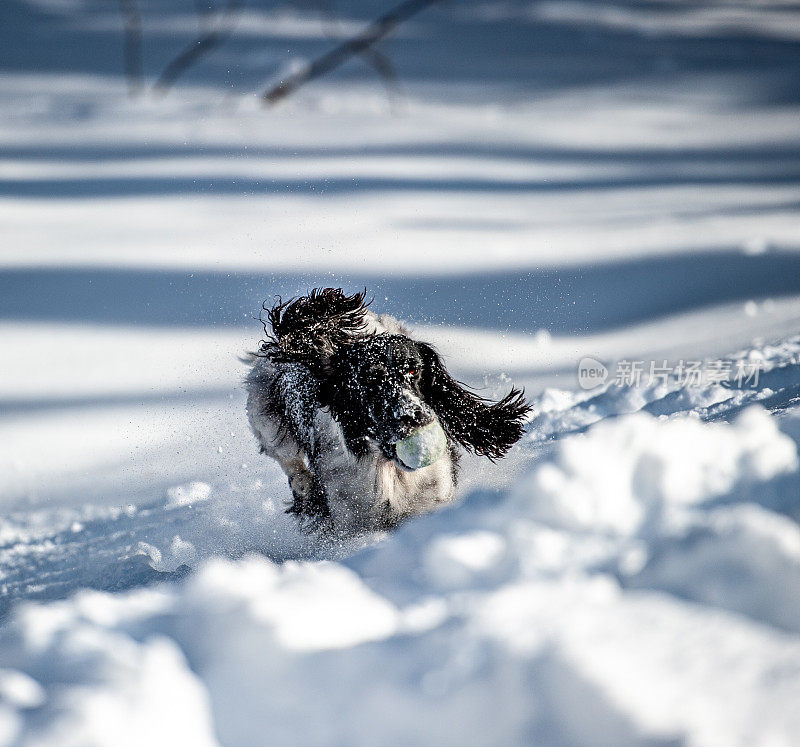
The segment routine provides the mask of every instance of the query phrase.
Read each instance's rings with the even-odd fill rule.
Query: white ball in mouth
[[[435,420],[430,423],[418,429],[405,438],[396,443],[396,451],[398,459],[409,469],[414,470],[428,466],[439,460],[444,454],[447,448],[447,442],[445,434],[439,423]]]

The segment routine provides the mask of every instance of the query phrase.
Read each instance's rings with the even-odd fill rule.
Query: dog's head
[[[376,444],[385,457],[403,466],[397,457],[395,444],[418,428],[437,419],[448,437],[474,453],[494,458],[502,457],[522,435],[524,418],[529,410],[521,391],[514,389],[501,401],[493,404],[471,392],[449,375],[436,351],[429,345],[401,335],[378,334],[359,338],[339,347],[332,357],[324,389],[325,397],[333,415],[341,425],[349,447],[357,454],[367,453],[371,443]]]
[[[325,389],[333,414],[342,426],[348,443],[357,453],[367,451],[370,441],[376,443],[386,458],[397,460],[395,444],[418,428],[431,422],[437,416],[431,406],[425,402],[421,392],[423,361],[417,346],[408,338],[400,335],[381,334],[364,337],[339,348],[330,361],[331,369]]]

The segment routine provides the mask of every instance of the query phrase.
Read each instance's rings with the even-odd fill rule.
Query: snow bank
[[[405,526],[385,540],[342,561],[274,563],[261,556],[204,562],[186,580],[121,594],[84,591],[62,602],[20,604],[0,632],[0,742],[7,744],[227,744],[437,743],[638,744],[654,739],[718,745],[790,744],[800,729],[800,641],[797,637],[800,593],[800,530],[790,514],[800,508],[797,446],[763,409],[748,409],[732,423],[703,423],[697,418],[656,419],[646,413],[605,422],[553,445],[504,493],[475,492],[459,505]],[[172,495],[175,503],[208,498],[206,488],[194,485]]]
[[[755,403],[761,403],[773,410],[786,410],[796,406],[797,379],[800,372],[800,336],[792,335],[767,343],[757,337],[750,346],[720,358],[698,355],[700,364],[727,368],[735,372],[738,366],[757,367],[758,375],[755,385],[738,385],[732,376],[728,387],[705,379],[689,384],[674,375],[651,383],[646,374],[636,386],[618,383],[612,373],[606,384],[584,391],[545,389],[534,401],[536,416],[531,423],[529,440],[536,442],[578,431],[609,417],[643,411],[659,416],[689,413],[706,419],[729,416]],[[684,363],[684,353],[679,360],[675,357],[663,363],[674,369]],[[660,337],[662,330],[650,329],[649,334]],[[661,363],[655,355],[653,363]]]

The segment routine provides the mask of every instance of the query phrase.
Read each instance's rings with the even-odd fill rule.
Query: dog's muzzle
[[[432,422],[435,418],[434,411],[415,395],[404,391],[398,398],[388,418],[387,441],[393,443],[405,438],[419,428]]]

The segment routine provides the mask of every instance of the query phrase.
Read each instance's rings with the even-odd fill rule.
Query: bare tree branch
[[[155,89],[161,93],[166,93],[182,75],[203,57],[230,37],[236,25],[236,16],[241,4],[241,0],[229,0],[216,25],[189,45],[167,65],[155,85]]]
[[[398,78],[390,59],[374,45],[361,53],[362,59],[376,71],[383,81],[391,102],[400,97],[401,89]],[[326,28],[325,33],[329,40],[336,41],[340,38],[340,20],[335,12],[332,0],[318,0],[317,4],[320,8],[324,19]]]
[[[421,11],[439,1],[437,0],[406,0],[374,21],[360,34],[343,43],[277,85],[266,91],[262,96],[265,103],[272,105],[295,92],[299,87],[328,73],[355,56],[364,54],[376,43],[392,32],[396,27]]]
[[[118,0],[120,11],[123,19],[124,39],[123,62],[130,94],[136,96],[143,88],[142,41],[142,30],[141,15],[136,0]]]

